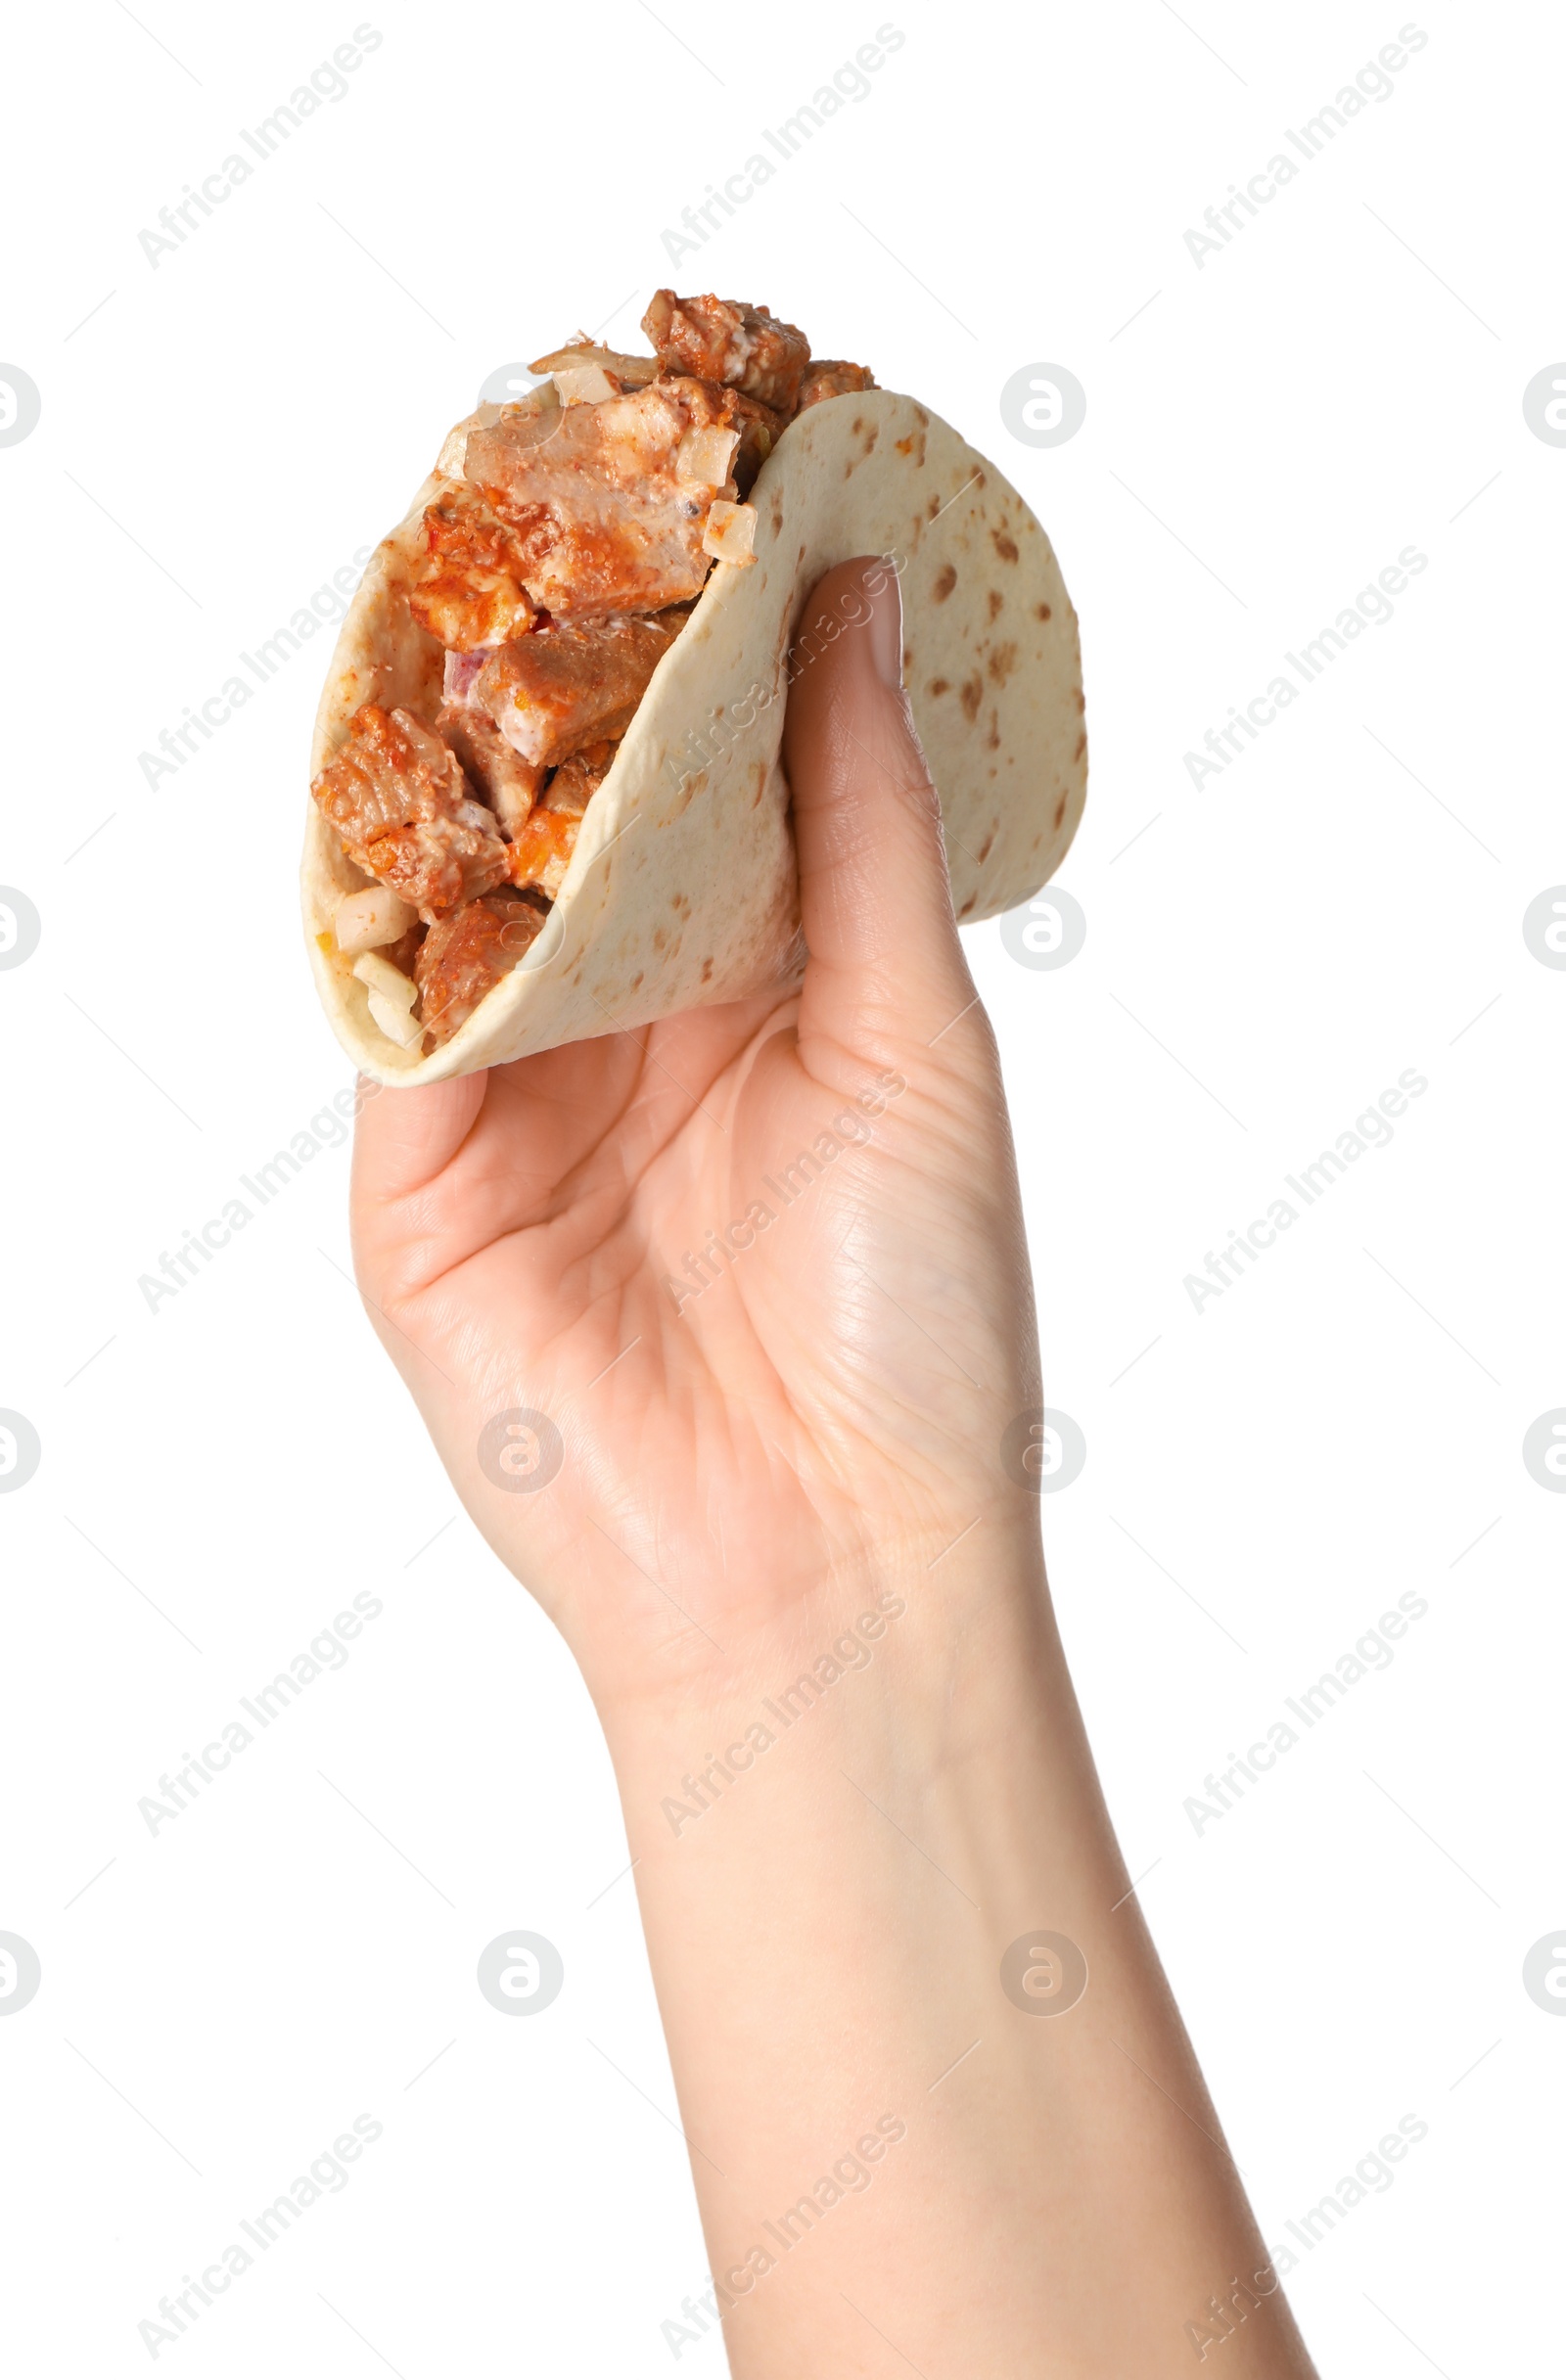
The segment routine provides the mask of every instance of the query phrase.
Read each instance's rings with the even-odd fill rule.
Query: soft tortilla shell
[[[790,648],[808,590],[829,567],[858,553],[893,556],[903,588],[905,687],[943,808],[954,908],[964,923],[1001,912],[1029,898],[1059,865],[1084,806],[1086,762],[1078,623],[1047,537],[1018,492],[950,428],[910,397],[878,390],[820,403],[797,419],[761,471],[749,499],[758,513],[755,563],[715,566],[690,620],[660,665],[584,821],[567,877],[543,934],[449,1041],[426,1058],[384,1037],[329,930],[342,892],[366,883],[311,800],[302,873],[304,925],[319,990],[339,1038],[364,1074],[389,1084],[435,1080],[754,992],[797,975],[802,953],[788,787],[779,756]],[[361,703],[398,704],[432,724],[440,702],[442,648],[412,619],[405,591],[422,556],[422,510],[450,481],[438,473],[421,488],[405,521],[377,549],[343,625],[315,725],[311,777],[333,760]],[[468,424],[442,448],[442,464],[455,464]]]

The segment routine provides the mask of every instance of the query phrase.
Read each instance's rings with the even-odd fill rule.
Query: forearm
[[[747,1664],[746,1683],[718,1711],[608,1713],[648,1939],[737,2380],[903,2370],[1099,2375],[1185,2371],[1195,2358],[1185,2325],[1243,2286],[1224,2367],[1259,2377],[1309,2373],[1124,1874],[1035,1562],[1021,1545],[986,1562],[981,1530],[927,1578],[887,1579],[848,1599],[824,1591],[791,1639]],[[1085,1989],[1069,1950],[1052,1953],[1042,1935],[1063,1937],[1086,1958]],[[861,1612],[887,1623],[869,1645],[852,1625]]]

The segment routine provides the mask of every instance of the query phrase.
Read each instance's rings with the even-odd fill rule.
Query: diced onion
[[[753,562],[757,517],[754,507],[717,498],[711,506],[702,543],[704,551],[721,561],[742,567]]]
[[[417,996],[417,986],[413,980],[373,951],[366,951],[355,959],[352,971],[354,977],[366,985],[373,1000],[378,999],[401,1016],[410,1011]]]
[[[715,427],[689,430],[681,440],[674,457],[675,476],[679,481],[718,487],[728,481],[730,461],[740,438],[737,432]]]
[[[416,921],[417,911],[388,887],[377,884],[345,895],[337,908],[334,920],[334,933],[338,950],[350,957],[399,940]]]
[[[552,377],[564,406],[601,402],[621,392],[616,383],[600,364],[587,364],[557,369]]]
[[[386,1036],[402,1048],[410,1048],[421,1042],[425,1028],[410,1012],[405,1014],[377,991],[373,990],[369,993],[368,1006],[372,1020]]]
[[[528,369],[538,374],[557,374],[560,369],[598,364],[608,369],[625,386],[645,386],[657,377],[659,366],[657,356],[635,356],[587,343],[560,348],[533,360]]]

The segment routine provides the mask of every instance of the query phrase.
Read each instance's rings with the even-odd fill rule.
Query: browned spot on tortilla
[[[992,751],[999,749],[1001,741],[998,728],[998,711],[992,709],[991,716],[990,728],[986,740],[987,748]]]
[[[783,522],[783,516],[782,505],[780,497],[774,494],[771,507],[772,526],[775,534],[780,534]]]
[[[1081,759],[1085,750],[1086,740],[1084,732],[1080,738],[1074,754],[1074,760]]]
[[[1041,602],[1035,607],[1036,618],[1047,622],[1052,617],[1051,607],[1046,603]]]
[[[764,792],[767,775],[767,765],[763,760],[755,763],[757,781],[756,790],[753,796],[751,806],[758,806]]]
[[[928,428],[930,417],[921,405],[915,404],[914,409],[916,417],[920,424]]]
[[[964,715],[971,722],[977,719],[983,693],[983,680],[977,673],[964,682],[959,691],[959,698]]]
[[[896,442],[896,450],[899,453],[906,455],[912,451],[914,440],[912,435]]]
[[[1005,528],[1001,527],[990,531],[990,536],[997,555],[1003,561],[1014,564],[1019,560],[1020,550]]]
[[[676,789],[670,805],[663,814],[663,823],[668,824],[681,815],[698,794],[706,790],[709,772],[705,769],[685,773]]]
[[[634,990],[640,987],[640,985],[644,979],[643,971],[638,970],[637,974],[631,979],[631,989]]]
[[[858,434],[862,427],[862,417],[854,417],[852,427],[852,433],[855,435]]]
[[[954,566],[948,563],[940,571],[932,589],[933,600],[943,602],[949,596],[956,584],[957,574]]]
[[[973,483],[982,489],[987,483],[987,475],[981,470],[974,478]]]
[[[688,911],[690,907],[689,897],[681,892],[676,891],[671,896],[670,904],[677,913],[683,913]]]
[[[982,864],[988,857],[994,841],[995,829],[991,828],[983,842],[977,854],[978,861]]]
[[[664,928],[660,926],[654,928],[652,938],[653,945],[656,950],[662,951],[668,946],[668,936]]]
[[[930,681],[927,691],[933,697],[940,697],[949,690],[949,680],[943,677],[939,677]]]
[[[704,984],[710,981],[714,970],[714,960],[710,956],[704,959],[699,980]]]
[[[933,522],[939,515],[942,508],[939,495],[932,495],[926,509],[926,517]]]
[[[1063,792],[1054,813],[1053,824],[1054,828],[1057,832],[1062,825],[1067,805],[1067,795]]]
[[[992,623],[1003,607],[1004,597],[997,589],[990,588],[988,595],[989,617]]]
[[[866,438],[865,451],[867,455],[873,451],[879,437],[879,425],[873,425],[870,430]],[[856,422],[855,429],[859,426]]]
[[[977,891],[964,903],[958,913],[959,918],[966,917],[977,904],[978,896]]]
[[[988,665],[989,675],[994,684],[1002,687],[1017,664],[1018,648],[1014,642],[1008,642],[995,648],[990,658]]]
[[[1074,691],[1074,699],[1080,713],[1084,712],[1084,697],[1082,692],[1080,688]]]

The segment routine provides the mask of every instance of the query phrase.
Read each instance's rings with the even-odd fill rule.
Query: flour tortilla
[[[555,906],[532,947],[447,1042],[428,1056],[396,1046],[369,1018],[366,989],[335,947],[331,920],[343,893],[368,884],[311,800],[302,873],[304,924],[317,984],[337,1035],[362,1072],[385,1084],[429,1082],[788,983],[804,964],[788,787],[779,756],[789,652],[808,591],[828,568],[857,554],[894,556],[904,596],[904,680],[944,814],[953,903],[960,922],[973,922],[1021,904],[1056,870],[1084,807],[1086,764],[1078,623],[1046,534],[1003,475],[928,409],[905,395],[874,390],[821,402],[799,415],[762,468],[748,498],[758,516],[753,565],[715,564],[689,622],[660,663],[607,776],[589,805]],[[402,524],[377,548],[342,628],[315,725],[311,777],[337,757],[360,705],[401,706],[432,726],[441,701],[443,648],[412,618],[405,594],[423,560],[422,513],[453,481],[468,430],[498,417],[488,406],[454,431]]]

